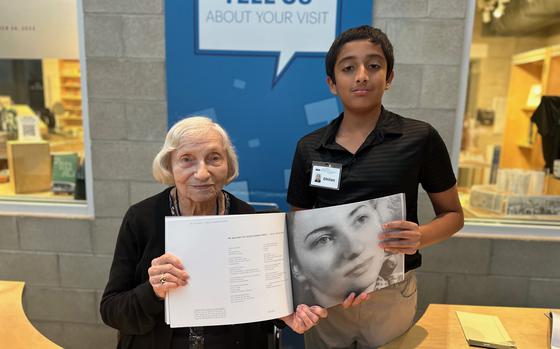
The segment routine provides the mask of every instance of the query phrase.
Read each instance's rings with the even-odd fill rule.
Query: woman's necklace
[[[180,207],[178,197],[178,191],[176,187],[175,190],[175,205],[177,212],[177,216],[181,216]]]

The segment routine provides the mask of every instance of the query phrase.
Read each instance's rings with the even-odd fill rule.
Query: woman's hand
[[[327,309],[315,305],[310,307],[301,303],[297,307],[295,312],[287,316],[280,318],[280,320],[284,321],[293,331],[299,334],[302,334],[317,324],[321,318],[326,318],[328,314]]]
[[[180,260],[175,256],[169,253],[165,253],[165,254],[152,260],[150,269],[148,269],[149,281],[157,297],[161,299],[165,299],[165,294],[170,290],[182,286],[187,285],[189,276],[184,269],[184,267]]]
[[[422,235],[418,224],[408,221],[393,221],[383,225],[384,232],[379,234],[380,243],[379,246],[388,252],[410,254],[414,254],[420,247]]]

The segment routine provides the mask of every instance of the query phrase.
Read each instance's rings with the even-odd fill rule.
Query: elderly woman
[[[164,321],[164,299],[167,292],[178,287],[188,287],[189,279],[188,272],[177,257],[164,252],[165,243],[164,216],[175,216],[246,214],[255,212],[251,206],[222,189],[238,175],[238,162],[230,140],[226,132],[217,124],[205,117],[192,117],[180,121],[169,130],[162,148],[155,158],[153,164],[153,174],[158,181],[170,186],[162,192],[130,207],[123,220],[118,238],[108,283],[102,297],[100,309],[103,320],[106,324],[119,330],[119,348],[266,348],[268,334],[272,332],[275,323],[281,326],[285,323],[298,333],[302,333],[317,323],[321,317],[326,317],[326,311],[319,307],[298,306],[296,312],[279,320],[236,325],[171,329]]]

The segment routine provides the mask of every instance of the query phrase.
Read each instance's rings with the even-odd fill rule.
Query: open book
[[[378,235],[382,230],[381,224],[391,221],[405,219],[405,206],[404,193],[356,203],[293,212],[218,216],[166,217],[166,250],[180,258],[190,276],[188,285],[169,292],[165,300],[166,322],[172,327],[208,326],[243,323],[274,319],[291,314],[298,304],[318,305],[329,307],[339,304],[352,292],[370,292],[404,280],[404,256],[400,254],[389,254],[379,247]]]

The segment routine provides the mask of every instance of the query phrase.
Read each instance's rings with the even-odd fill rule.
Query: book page
[[[166,217],[166,251],[179,257],[190,277],[187,285],[169,292],[166,318],[172,327],[206,326],[245,323],[274,319],[293,313],[287,238],[285,232],[285,214],[279,213],[265,214],[186,217]]]
[[[488,315],[457,311],[457,315],[467,341],[471,345],[480,346],[488,348],[516,348],[515,344],[512,340],[498,317],[493,315]]]
[[[291,212],[287,214],[287,225],[290,253],[294,304],[320,305],[324,307],[330,307],[341,303],[351,293],[372,292],[404,280],[404,254],[386,253],[379,245],[378,234],[382,232],[382,224],[392,221],[405,219],[405,206],[404,193],[391,196],[349,204]]]
[[[560,349],[560,311],[552,311],[550,312],[551,318],[551,349]]]

